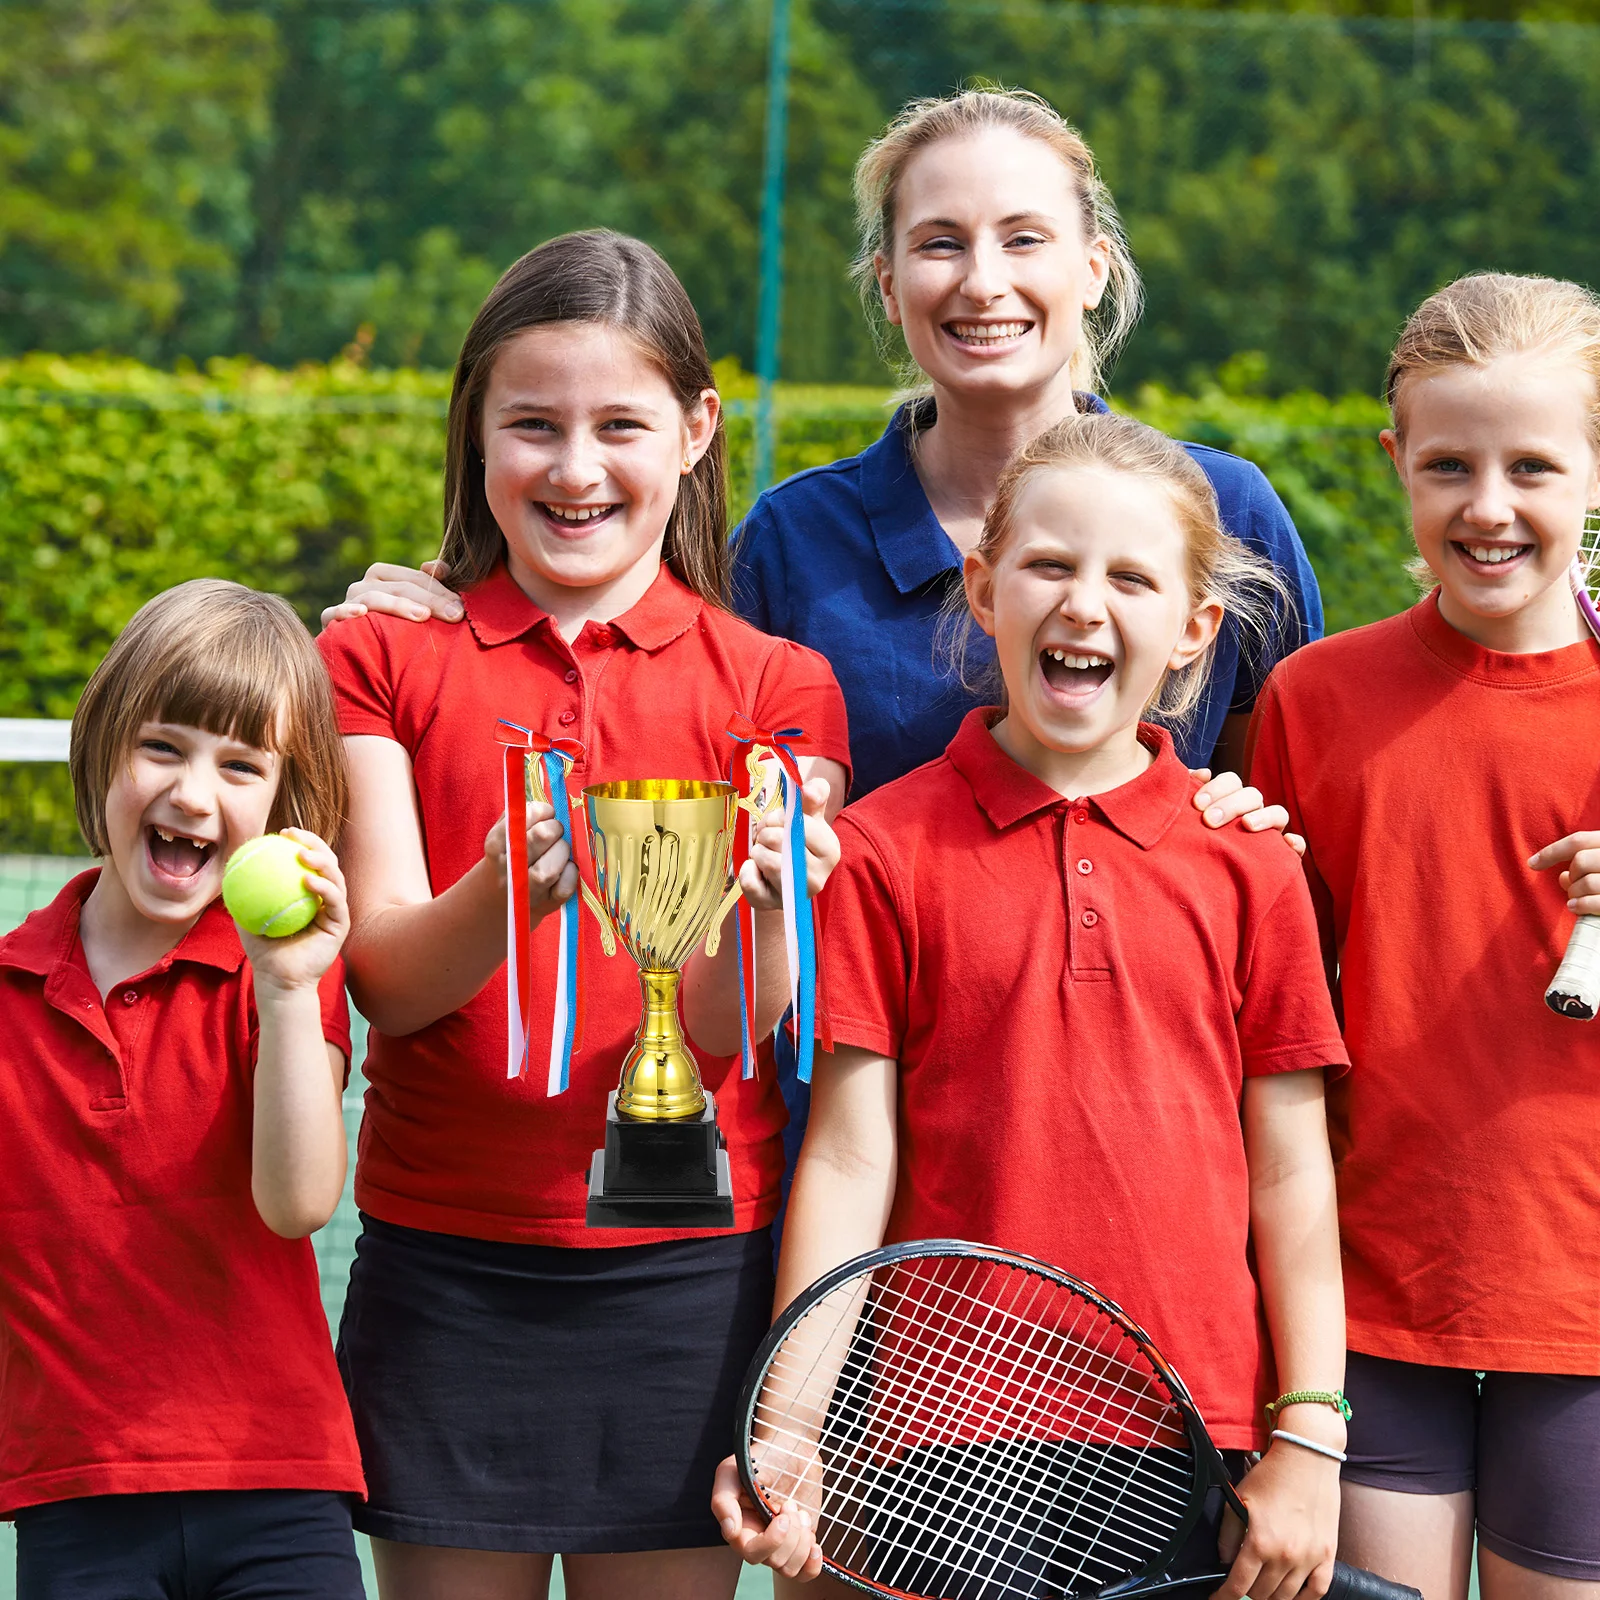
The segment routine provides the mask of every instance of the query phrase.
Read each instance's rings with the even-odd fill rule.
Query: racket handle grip
[[[1332,1578],[1324,1600],[1423,1600],[1418,1590],[1380,1577],[1370,1572],[1335,1561]]]
[[[1600,917],[1585,916],[1578,918],[1569,940],[1565,956],[1545,995],[1546,1004],[1557,1014],[1579,1020],[1593,1020],[1600,1009]]]

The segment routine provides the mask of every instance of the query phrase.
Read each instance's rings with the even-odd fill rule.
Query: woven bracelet
[[[1292,1404],[1324,1404],[1336,1410],[1346,1422],[1352,1418],[1352,1408],[1341,1390],[1298,1390],[1285,1393],[1264,1407],[1269,1419],[1275,1419],[1278,1412]]]

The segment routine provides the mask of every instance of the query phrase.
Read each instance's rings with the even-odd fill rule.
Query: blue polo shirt
[[[762,494],[735,534],[733,597],[736,610],[759,629],[808,645],[829,659],[847,702],[854,773],[853,799],[942,754],[966,712],[981,703],[935,655],[935,630],[945,598],[960,581],[962,557],[935,517],[910,457],[902,407],[876,443],[859,455],[800,473]],[[1223,622],[1205,700],[1176,739],[1179,755],[1189,766],[1206,766],[1229,711],[1248,712],[1276,659],[1321,634],[1324,622],[1315,576],[1287,511],[1258,467],[1240,458],[1199,444],[1183,445],[1215,487],[1225,528],[1276,566],[1293,596],[1295,616],[1282,619],[1279,647],[1266,659],[1243,652],[1232,619]],[[970,652],[969,677],[993,658],[992,643],[977,634]],[[1079,395],[1083,410],[1107,411],[1099,397]]]

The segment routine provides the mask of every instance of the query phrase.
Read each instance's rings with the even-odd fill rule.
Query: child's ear
[[[1389,457],[1403,485],[1407,480],[1400,459],[1400,445],[1396,431],[1392,428],[1387,428],[1380,431],[1379,442]]]
[[[697,404],[685,411],[686,441],[686,457],[691,467],[702,457],[714,438],[721,409],[720,395],[714,387],[701,390]]]
[[[965,556],[963,564],[963,583],[970,611],[982,630],[991,637],[995,636],[994,602],[994,573],[986,558],[977,550],[971,550]]]
[[[1223,607],[1218,601],[1207,601],[1193,611],[1169,658],[1168,671],[1177,671],[1187,666],[1199,657],[1215,638],[1220,628],[1223,617]]]
[[[901,325],[902,319],[894,287],[894,278],[891,258],[880,251],[874,255],[874,269],[886,318],[891,325]]]

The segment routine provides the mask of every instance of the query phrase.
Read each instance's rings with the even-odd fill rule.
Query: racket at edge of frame
[[[1092,1287],[1034,1259],[961,1241],[935,1240],[885,1247],[844,1263],[807,1288],[779,1317],[754,1358],[740,1397],[736,1458],[745,1490],[769,1518],[793,1500],[809,1508],[827,1572],[862,1592],[905,1600],[1058,1600],[1094,1596],[1150,1596],[1224,1580],[1225,1569],[1174,1575],[1170,1566],[1196,1528],[1214,1486],[1244,1520],[1248,1518],[1186,1387],[1135,1322]],[[1336,1562],[1331,1600],[1421,1600],[1416,1591]]]
[[[1560,966],[1545,993],[1546,1004],[1557,1014],[1578,1020],[1593,1020],[1600,1011],[1600,916],[1582,916],[1577,919]],[[1591,634],[1600,641],[1600,512],[1590,511],[1586,516],[1579,549],[1571,565],[1570,579],[1580,613]]]

